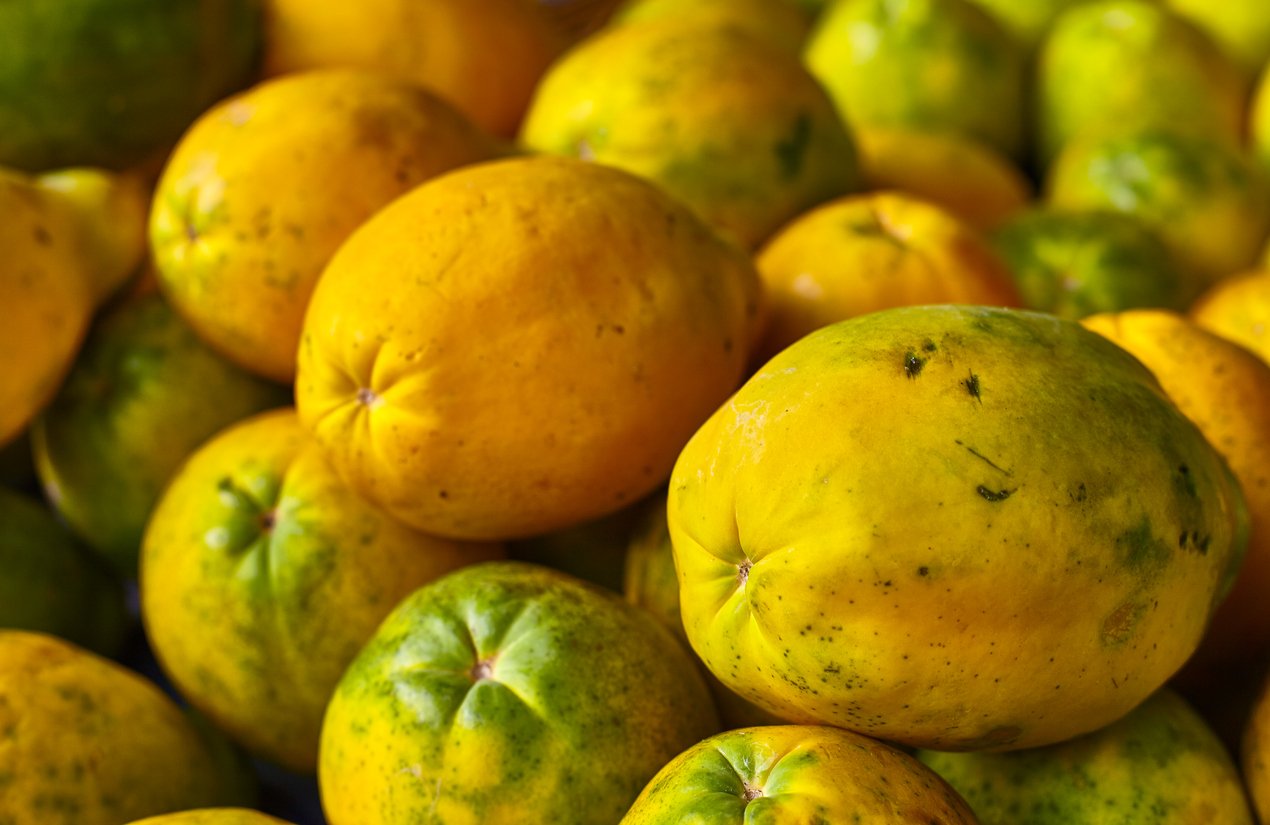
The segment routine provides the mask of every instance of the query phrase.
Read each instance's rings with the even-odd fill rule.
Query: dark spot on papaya
[[[1193,498],[1197,496],[1197,491],[1194,480],[1187,465],[1183,464],[1178,467],[1178,474],[1175,480],[1175,485],[1179,492],[1189,497]]]
[[[923,344],[922,348],[925,352],[932,353],[937,351],[938,347],[936,343],[931,339],[927,339]]]
[[[41,225],[37,225],[34,229],[33,236],[36,243],[46,247],[52,245],[52,236],[45,227]]]
[[[926,566],[920,566],[917,570],[918,576],[924,577],[929,574],[929,568]]]
[[[276,512],[273,510],[269,510],[263,513],[262,513],[259,520],[261,529],[266,532],[272,531],[276,524]]]
[[[448,500],[449,495],[447,490],[442,489],[438,491],[438,497],[443,500]]]
[[[797,116],[790,130],[775,146],[774,151],[781,174],[786,180],[794,178],[802,171],[806,151],[812,136],[812,127],[811,118],[804,112]]]
[[[920,357],[913,350],[906,353],[904,361],[904,370],[906,377],[913,379],[920,375],[927,359]]]
[[[749,559],[745,559],[742,563],[738,565],[737,579],[738,585],[744,587],[748,580],[748,576],[753,564]]]
[[[1014,490],[1003,489],[994,491],[983,485],[978,485],[975,490],[981,497],[990,502],[998,502],[1006,500],[1013,494]]]
[[[965,387],[969,395],[973,398],[981,401],[981,395],[979,377],[973,373],[970,373],[968,378],[962,381],[963,386]]]

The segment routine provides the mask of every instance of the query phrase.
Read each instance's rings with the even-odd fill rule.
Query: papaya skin
[[[886,310],[823,328],[769,361],[701,428],[685,448],[671,478],[668,512],[688,640],[712,672],[740,695],[794,722],[835,724],[902,744],[946,750],[1008,749],[1041,745],[1083,733],[1122,716],[1168,679],[1194,651],[1218,601],[1229,591],[1246,547],[1248,514],[1235,477],[1196,427],[1180,413],[1141,363],[1098,335],[1046,314],[978,307],[931,306]]]
[[[829,199],[859,189],[858,157],[853,137],[825,91],[793,53],[740,24],[685,14],[612,27],[594,35],[552,66],[537,89],[521,131],[520,141],[530,149],[612,165],[648,179],[693,209],[705,222],[750,251],[799,213]]]
[[[1224,745],[1196,710],[1170,689],[1162,689],[1125,717],[1096,732],[1047,747],[998,754],[919,751],[916,757],[948,781],[970,804],[982,825],[1012,825],[1021,821],[1033,825],[1065,825],[1078,822],[1148,822],[1160,825],[1191,825],[1195,823],[1250,825],[1254,822],[1237,769]]]
[[[617,822],[655,772],[679,752],[716,731],[718,723],[705,684],[679,643],[650,616],[608,593],[561,573],[519,562],[495,562],[470,566],[425,586],[402,602],[350,666],[329,705],[323,726],[319,776],[323,808],[332,825],[370,825],[431,820],[457,825],[509,825],[527,822],[598,825]]]
[[[0,486],[0,627],[38,631],[62,637],[106,657],[118,654],[133,623],[129,617],[122,582],[39,501],[18,492]]]
[[[218,430],[254,413],[289,403],[287,390],[239,368],[209,349],[156,293],[120,303],[98,317],[60,391],[29,428],[41,485],[63,519],[123,576],[134,580],[146,521],[165,484],[184,458]]]
[[[1193,421],[1228,463],[1239,482],[1250,514],[1249,544],[1236,583],[1216,611],[1204,639],[1183,672],[1242,661],[1263,660],[1270,656],[1270,617],[1264,607],[1265,594],[1270,590],[1270,366],[1246,349],[1202,328],[1179,313],[1145,309],[1096,315],[1081,322],[1131,353],[1150,369],[1178,408]]]
[[[354,233],[335,255],[313,293],[301,340],[296,387],[298,414],[351,488],[417,529],[455,538],[510,540],[542,534],[615,512],[645,496],[665,479],[683,442],[739,382],[762,319],[761,285],[749,258],[651,183],[613,168],[564,158],[533,157],[482,163],[432,179],[386,207]]]
[[[0,304],[13,309],[0,332],[0,352],[5,356],[5,369],[0,372],[0,447],[14,440],[53,397],[79,351],[95,310],[139,265],[144,252],[144,212],[144,191],[136,180],[93,169],[74,169],[36,178],[10,169],[0,169],[0,210],[7,218],[0,227],[0,247],[7,251],[0,268]]]
[[[282,820],[254,810],[241,808],[209,808],[150,817],[130,824],[133,825],[290,825]]]
[[[729,823],[892,823],[896,825],[979,825],[965,801],[943,780],[911,756],[891,746],[847,731],[828,727],[777,725],[727,731],[695,745],[672,760],[648,785],[623,819],[620,825],[668,825],[685,822],[725,825]]]
[[[309,297],[326,264],[343,241],[381,207],[431,177],[494,156],[493,142],[450,105],[428,91],[366,71],[329,69],[303,72],[261,83],[210,108],[185,132],[162,172],[149,218],[149,236],[160,288],[181,316],[209,345],[244,369],[286,385],[295,379],[297,345]]]
[[[419,586],[465,564],[503,557],[501,546],[443,540],[411,530],[349,492],[299,425],[291,407],[250,417],[221,431],[193,453],[169,482],[148,523],[141,561],[141,614],[158,661],[188,700],[247,750],[295,771],[312,771],[316,766],[321,715],[345,667],[397,602]]]
[[[188,808],[242,804],[241,793],[219,769],[212,749],[203,733],[159,687],[131,670],[55,637],[22,631],[0,629],[0,776],[4,790],[5,813],[16,823],[38,822],[50,825],[109,825]]]
[[[73,0],[57,4],[4,3],[0,8],[0,32],[4,32],[5,46],[0,52],[0,164],[33,172],[75,165],[89,165],[121,170],[166,151],[190,122],[216,100],[248,83],[255,67],[262,28],[257,0]]]

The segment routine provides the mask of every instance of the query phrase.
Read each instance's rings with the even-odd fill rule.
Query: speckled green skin
[[[161,813],[220,805],[251,805],[254,800],[235,771],[225,775],[227,764],[203,732],[161,688],[132,670],[46,634],[0,629],[0,822],[4,825],[117,825]]]
[[[1244,151],[1224,138],[1184,129],[1160,126],[1109,135],[1091,134],[1071,143],[1050,168],[1045,184],[1045,201],[1053,207],[1066,210],[1111,210],[1135,216],[1163,240],[1183,281],[1183,296],[1189,301],[1222,278],[1254,266],[1270,228],[1270,190],[1265,176]]]
[[[992,243],[1008,264],[1028,308],[1052,313],[1064,318],[1077,319],[1100,312],[1113,312],[1145,306],[1184,310],[1189,296],[1183,291],[1182,280],[1162,240],[1134,217],[1108,211],[1068,212],[1039,209],[1020,215],[995,231]]]
[[[610,825],[620,818],[648,780],[675,755],[718,729],[706,685],[677,641],[645,612],[565,574],[519,562],[494,562],[465,568],[422,588],[399,605],[347,671],[329,706],[323,729],[319,774],[324,808],[332,825],[545,823]]]
[[[1201,31],[1154,0],[1102,0],[1078,3],[1057,17],[1038,48],[1031,95],[1035,155],[1039,170],[1047,167],[1068,142],[1089,132],[1128,131],[1152,126],[1175,125],[1236,141],[1242,139],[1246,85],[1234,63]]]
[[[803,56],[809,68],[827,89],[850,124],[953,133],[980,140],[1013,158],[1021,158],[1024,147],[1024,51],[996,19],[966,0],[844,0],[827,7],[807,40]]]
[[[174,471],[195,448],[219,430],[254,413],[289,403],[288,389],[252,376],[209,349],[157,294],[149,294],[119,307],[93,328],[76,363],[50,407],[34,423],[31,433],[39,476],[49,499],[79,536],[111,562],[122,575],[135,578],[143,530],[157,498]]]
[[[48,509],[29,497],[0,487],[0,627],[40,631],[62,637],[108,657],[117,653],[131,624],[128,616],[121,584],[102,563],[63,526]]]
[[[776,355],[700,428],[681,453],[670,482],[668,518],[678,569],[684,625],[693,648],[716,676],[738,694],[792,721],[837,725],[903,744],[947,750],[1007,749],[1039,746],[1085,733],[1124,715],[1169,678],[1196,649],[1216,603],[1228,592],[1247,546],[1248,515],[1237,480],[1199,430],[1172,404],[1143,364],[1079,324],[1039,313],[978,307],[934,306],[886,310],[825,327]]]
[[[623,819],[622,825],[945,825],[978,825],[968,806],[947,783],[909,755],[887,745],[837,728],[777,725],[729,731],[704,740],[674,759],[651,781]]]
[[[645,177],[693,209],[701,218],[748,250],[754,248],[802,211],[860,188],[857,151],[852,135],[828,96],[794,53],[738,25],[684,16],[616,26],[586,41],[554,65],[541,82],[522,126],[521,141],[534,150],[594,160]]]
[[[259,0],[63,0],[59,2],[10,2],[0,3],[0,164],[30,171],[78,165],[123,168],[172,143],[192,120],[214,101],[250,82],[260,35]]]
[[[1165,688],[1121,720],[1097,732],[1061,744],[1004,754],[917,752],[917,758],[935,770],[965,797],[983,825],[1196,825],[1250,825],[1253,821],[1237,769],[1220,740],[1198,713],[1173,692]]]

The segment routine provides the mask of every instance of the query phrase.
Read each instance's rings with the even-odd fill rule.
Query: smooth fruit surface
[[[530,0],[367,0],[356,3],[314,3],[309,0],[263,0],[265,27],[263,73],[270,77],[308,69],[341,67],[365,69],[419,85],[437,93],[483,128],[501,137],[514,135],[538,79],[563,48],[564,38],[551,24],[538,3]]]
[[[373,825],[411,821],[434,821],[463,825],[546,822],[563,825],[615,823],[655,773],[676,754],[718,730],[713,705],[694,664],[672,636],[645,612],[567,575],[524,563],[504,562],[467,567],[416,591],[393,612],[346,672],[330,704],[323,726],[320,771],[323,806],[332,825]]]
[[[885,310],[822,328],[775,356],[702,426],[683,451],[671,478],[668,517],[681,589],[684,625],[694,649],[714,674],[738,694],[792,721],[835,724],[891,741],[946,750],[1023,748],[1050,743],[1095,729],[1124,715],[1169,678],[1194,651],[1217,603],[1229,591],[1246,548],[1247,515],[1237,481],[1198,429],[1172,404],[1147,369],[1121,349],[1077,324],[1037,312],[944,305]]]
[[[676,757],[652,780],[622,820],[622,825],[673,825],[690,822],[706,825],[748,825],[762,823],[892,823],[896,825],[979,825],[966,802],[941,779],[908,754],[890,746],[844,730],[809,726],[770,726],[729,731],[704,740]]]
[[[382,206],[432,176],[494,156],[493,143],[463,116],[433,93],[365,71],[328,70],[299,73],[260,84],[209,109],[182,137],[159,182],[150,217],[150,239],[161,290],[201,338],[243,368],[285,384],[294,380],[297,348],[307,302],[323,268],[346,237]]]
[[[1016,306],[1022,302],[1009,269],[977,230],[945,209],[923,199],[899,192],[881,192],[837,199],[803,215],[784,227],[759,253],[757,260],[770,307],[767,331],[759,357],[769,357],[804,335],[828,324],[878,310],[902,306],[939,303]]]
[[[500,547],[440,540],[405,527],[348,491],[298,424],[293,409],[282,409],[247,419],[221,432],[189,458],[167,487],[147,527],[141,565],[141,608],[150,641],[165,671],[187,699],[247,749],[299,772],[315,768],[322,712],[344,669],[396,604],[417,587],[467,563],[501,557]]]
[[[1012,161],[985,143],[953,134],[879,127],[863,127],[854,130],[861,157],[862,173],[867,190],[897,190],[934,203],[980,229],[987,230],[1022,212],[1033,198],[1032,185]]]
[[[1188,313],[1199,325],[1250,350],[1270,364],[1270,271],[1258,269],[1241,273],[1221,280],[1200,296],[1191,306]]]
[[[1250,825],[1254,823],[1235,763],[1203,718],[1178,695],[1163,688],[1126,716],[1103,729],[1069,741],[1047,747],[1001,754],[918,752],[917,757],[951,784],[968,802],[982,825],[1066,825],[1077,822],[1149,822],[1161,825],[1189,825],[1199,822]]]
[[[576,160],[537,157],[470,166],[424,184],[378,213],[342,246],[318,284],[306,319],[296,384],[299,415],[351,487],[407,523],[434,534],[470,538],[512,538],[539,534],[614,512],[644,496],[666,477],[682,444],[740,380],[759,316],[760,282],[748,258],[661,191],[628,173]]]

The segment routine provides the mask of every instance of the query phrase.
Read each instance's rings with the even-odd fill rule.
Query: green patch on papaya
[[[809,115],[804,112],[798,114],[789,132],[776,143],[774,150],[782,178],[786,180],[792,180],[800,174],[803,168],[805,156],[812,137],[812,123]]]
[[[1126,567],[1136,572],[1156,571],[1168,565],[1172,555],[1171,546],[1155,535],[1148,517],[1143,516],[1137,525],[1121,533],[1115,540],[1116,551],[1120,562]]]

